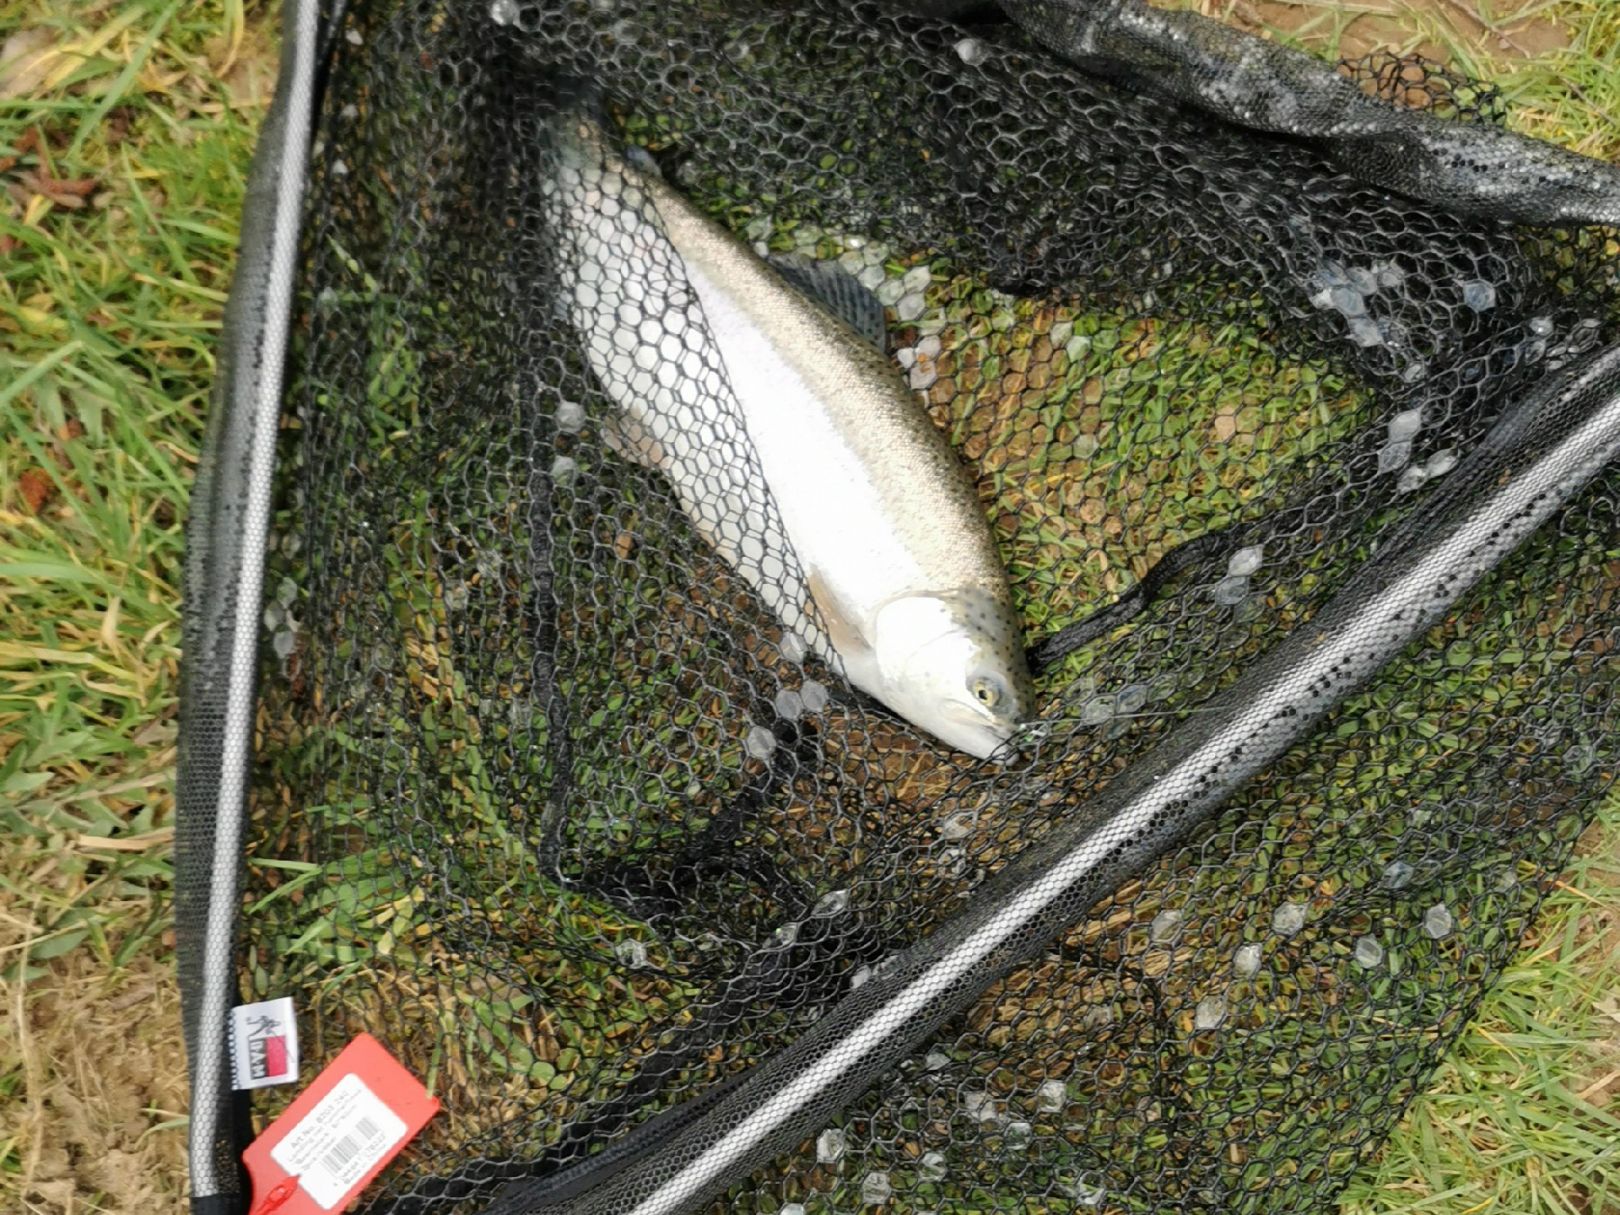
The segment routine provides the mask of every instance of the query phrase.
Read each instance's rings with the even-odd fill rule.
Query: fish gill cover
[[[238,825],[228,787],[226,572],[254,564],[250,416],[219,417],[194,522],[179,860],[198,1204],[240,1205],[229,1104],[208,1059],[211,1000],[296,995],[308,1061],[324,1064],[359,1030],[376,1034],[444,1100],[444,1112],[366,1197],[367,1212],[1319,1212],[1390,1129],[1509,958],[1616,769],[1620,396],[1613,170],[1507,134],[1491,90],[1419,63],[1322,64],[1134,3],[793,4],[362,0],[320,18],[294,4],[289,29],[321,35],[283,72],[316,100],[262,602],[256,760],[250,817]],[[806,618],[800,631],[706,539],[679,481],[627,456],[608,362],[584,349],[574,290],[609,257],[647,258],[628,324],[667,356],[647,371],[706,386],[698,450],[751,486],[763,481],[749,432],[668,250],[579,239],[554,201],[565,125],[586,106],[633,171],[600,175],[582,203],[607,216],[645,214],[635,173],[653,175],[759,251],[828,262],[886,305],[886,351],[970,473],[1036,664],[1035,716],[1010,763],[975,761],[860,694],[812,639],[826,623],[780,530],[772,567]],[[244,346],[231,382],[273,374]]]

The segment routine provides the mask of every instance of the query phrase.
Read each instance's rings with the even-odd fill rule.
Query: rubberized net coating
[[[240,970],[212,984],[300,1000],[306,1059],[323,1063],[361,1029],[377,1035],[442,1097],[446,1111],[366,1197],[378,1211],[1317,1212],[1383,1138],[1506,962],[1616,769],[1620,400],[1612,169],[1506,134],[1488,90],[1415,61],[1328,66],[1133,3],[934,6],[936,17],[869,4],[373,3],[326,15],[263,608],[258,783],[246,836]],[[814,640],[832,630],[791,545],[727,561],[726,520],[781,520],[680,258],[645,233],[654,178],[762,251],[830,265],[885,304],[886,353],[972,475],[1036,668],[1037,714],[1009,764],[972,760],[860,694]],[[189,652],[181,928],[204,940],[215,811],[224,656]],[[678,472],[643,467],[617,415],[638,374],[698,402]],[[212,532],[195,538],[188,652],[208,606],[198,586],[232,566],[230,494],[252,495],[229,435],[212,440]],[[592,356],[578,285],[618,282],[651,365]],[[570,178],[581,114],[606,133]],[[232,1196],[236,1180],[216,1158],[204,1199]],[[188,1032],[207,982],[187,971]]]

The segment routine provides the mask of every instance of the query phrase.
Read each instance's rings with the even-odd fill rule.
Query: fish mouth
[[[981,722],[981,727],[996,741],[986,757],[986,761],[1005,767],[1023,758],[1050,734],[1050,730],[1041,722],[1018,719]]]

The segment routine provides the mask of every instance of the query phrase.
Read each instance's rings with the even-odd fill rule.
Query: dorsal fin
[[[879,350],[886,352],[886,326],[883,307],[874,294],[832,262],[817,261],[795,254],[769,254],[767,260],[788,283],[847,324]]]

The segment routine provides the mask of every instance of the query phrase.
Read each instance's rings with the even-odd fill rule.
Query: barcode
[[[359,1075],[351,1073],[339,1080],[271,1150],[271,1158],[290,1175],[299,1177],[299,1184],[323,1210],[332,1211],[343,1205],[356,1183],[388,1156],[388,1152],[408,1136],[408,1126],[364,1084]]]
[[[329,1148],[321,1160],[321,1167],[331,1174],[340,1175],[353,1159],[363,1151],[367,1150],[382,1133],[381,1129],[367,1117],[361,1117],[350,1131]]]

